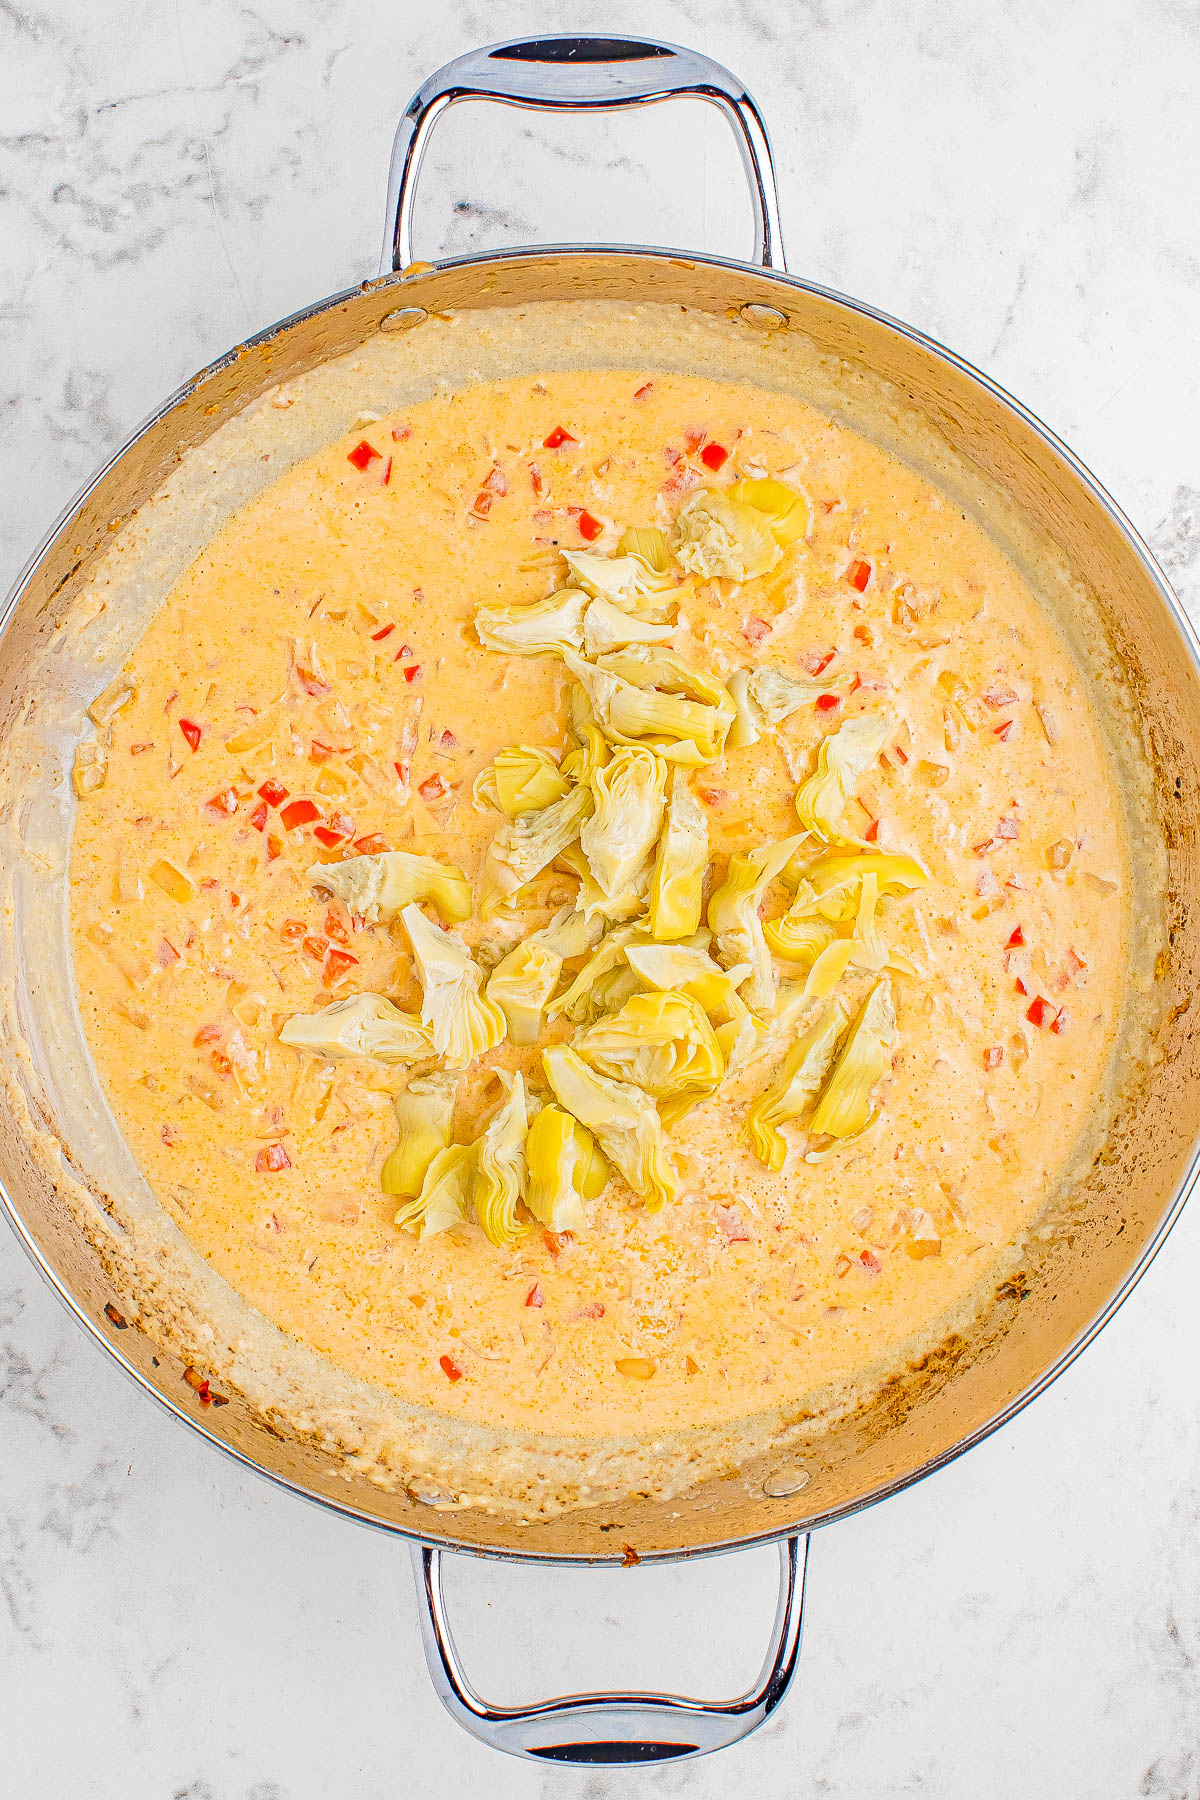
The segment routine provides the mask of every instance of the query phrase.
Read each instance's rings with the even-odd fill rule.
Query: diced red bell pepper
[[[984,1067],[989,1070],[994,1070],[1000,1066],[1003,1060],[1004,1051],[1002,1046],[993,1046],[984,1051]]]
[[[270,834],[267,839],[266,849],[268,862],[275,860],[282,852],[284,846],[281,838],[274,834]]]
[[[249,816],[248,822],[258,831],[264,832],[269,816],[269,810],[265,801],[260,801],[259,805],[255,807]]]
[[[1053,1029],[1054,1023],[1058,1015],[1058,1009],[1050,1002],[1042,996],[1037,996],[1026,1011],[1026,1016],[1032,1024],[1039,1028],[1049,1027]]]
[[[281,1143],[274,1143],[256,1152],[255,1169],[259,1173],[284,1171],[292,1166],[287,1151]]]
[[[323,962],[330,947],[327,939],[319,935],[308,935],[303,938],[301,947],[304,953],[319,962]]]
[[[357,966],[358,959],[345,951],[331,948],[325,960],[322,984],[325,988],[332,988],[345,977],[351,967]]]
[[[525,1297],[524,1304],[527,1308],[541,1308],[544,1304],[544,1299],[539,1283],[535,1281]]]
[[[381,459],[381,452],[375,449],[367,440],[363,439],[354,449],[347,454],[347,459],[360,472],[365,470],[373,460]]]
[[[433,803],[443,798],[448,790],[447,785],[440,773],[435,773],[418,785],[417,792],[426,803]]]
[[[584,511],[579,514],[577,523],[580,534],[586,542],[592,542],[600,535],[603,529],[601,522],[588,512]]]
[[[279,929],[279,934],[285,941],[294,942],[302,938],[307,934],[308,928],[304,922],[292,919],[288,919],[283,922]]]
[[[310,798],[299,798],[284,806],[280,812],[280,821],[286,830],[290,831],[314,822],[322,817],[320,809]]]
[[[870,821],[863,834],[865,841],[875,843],[878,839],[879,825],[880,821],[876,818]]]
[[[555,426],[543,441],[545,448],[553,450],[559,448],[564,444],[579,441],[562,426]]]
[[[405,680],[409,684],[414,683],[422,677],[422,666],[418,663],[406,664],[402,672]]]
[[[1065,1008],[1059,1010],[1048,1028],[1054,1035],[1062,1035],[1069,1027],[1069,1016]]]
[[[182,718],[178,721],[180,729],[193,753],[197,751],[202,737],[203,727],[190,719]]]
[[[374,855],[386,853],[389,849],[389,844],[381,833],[372,833],[355,840],[354,845],[355,850],[364,855]]]
[[[329,685],[324,679],[313,672],[297,664],[296,671],[297,678],[307,694],[313,697],[317,697],[329,691]]]
[[[221,1026],[210,1022],[199,1028],[194,1037],[193,1042],[195,1047],[201,1047],[218,1041],[222,1035]]]
[[[817,710],[824,712],[830,712],[836,709],[841,703],[841,696],[831,693],[826,693],[817,697],[815,704]]]
[[[336,912],[331,907],[326,914],[324,924],[325,935],[334,942],[346,946],[350,943],[350,938],[345,926]]]
[[[331,849],[343,842],[348,834],[325,824],[319,824],[314,829],[314,836],[323,847]]]
[[[864,591],[869,582],[872,570],[870,563],[856,559],[850,563],[845,572],[845,580],[859,592]]]
[[[290,791],[272,779],[267,779],[257,789],[258,795],[266,802],[269,807],[279,807],[287,798]]]
[[[714,472],[718,471],[728,458],[729,453],[722,445],[715,443],[710,443],[705,446],[700,453],[700,459],[708,469]]]
[[[1011,734],[1013,723],[1013,719],[1009,719],[992,728],[993,734],[997,736],[1001,741],[1007,742]]]
[[[1026,940],[1022,928],[1019,924],[1014,930],[1007,941],[1005,948],[1011,949],[1025,946]]]
[[[372,641],[382,641],[388,637],[395,629],[394,622],[389,622],[379,630],[371,634]]]
[[[439,1359],[439,1365],[443,1372],[451,1382],[456,1382],[462,1378],[463,1372],[448,1355],[442,1355]]]
[[[319,765],[330,759],[334,753],[333,747],[315,739],[310,742],[309,762]]]
[[[758,646],[771,632],[772,628],[770,623],[752,615],[746,621],[742,628],[742,635],[751,646]]]
[[[233,787],[229,786],[211,797],[205,804],[205,810],[224,816],[232,816],[237,812],[239,803],[236,791]]]

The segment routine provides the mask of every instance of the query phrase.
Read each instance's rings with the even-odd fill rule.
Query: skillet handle
[[[445,109],[462,101],[482,99],[533,110],[610,110],[655,103],[673,97],[699,98],[717,106],[734,130],[748,182],[754,215],[754,261],[770,269],[785,270],[776,183],[768,133],[756,103],[741,82],[721,64],[691,49],[650,40],[592,35],[506,41],[465,54],[442,67],[419,88],[399,123],[393,149],[387,203],[388,226],[380,272],[386,276],[413,263],[412,220],[417,178],[432,126]]]
[[[415,1544],[412,1551],[417,1585],[423,1645],[432,1682],[442,1703],[460,1726],[489,1747],[536,1761],[570,1764],[635,1764],[689,1759],[731,1745],[759,1727],[784,1697],[794,1673],[800,1647],[808,1537],[792,1537],[780,1542],[780,1591],[771,1638],[759,1678],[754,1687],[728,1701],[707,1701],[660,1693],[624,1692],[567,1695],[522,1707],[498,1707],[485,1702],[471,1686],[458,1655],[447,1616],[441,1578],[441,1549]]]

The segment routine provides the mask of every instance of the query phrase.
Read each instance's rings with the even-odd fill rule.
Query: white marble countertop
[[[165,391],[250,330],[375,270],[388,147],[396,116],[420,78],[472,44],[536,28],[653,31],[714,53],[750,80],[774,131],[791,267],[914,321],[984,366],[1060,430],[1125,504],[1194,608],[1200,609],[1200,300],[1200,12],[1191,0],[901,0],[640,0],[354,5],[344,0],[1,0],[0,17],[0,559],[6,579],[79,481]],[[1061,1800],[1196,1796],[1200,1772],[1199,1212],[1194,1205],[1131,1300],[1089,1353],[1035,1406],[969,1457],[891,1503],[817,1537],[812,1550],[806,1649],[793,1695],[758,1738],[710,1762],[637,1773],[553,1771],[493,1756],[456,1730],[434,1699],[420,1658],[406,1552],[252,1480],[159,1414],[61,1312],[6,1233],[0,1239],[0,1787],[50,1800],[305,1800],[488,1796],[756,1795]],[[446,122],[431,154],[418,239],[429,252],[557,237],[642,238],[746,253],[741,177],[719,120],[692,105],[608,124],[462,112]],[[501,1699],[575,1680],[613,1678],[726,1691],[754,1662],[773,1572],[770,1552],[685,1570],[563,1573],[460,1564],[452,1584],[474,1666]]]

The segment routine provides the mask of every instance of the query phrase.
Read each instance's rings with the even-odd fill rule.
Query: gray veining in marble
[[[653,31],[714,53],[749,79],[773,128],[791,266],[912,320],[988,368],[1064,435],[1119,497],[1200,614],[1200,18],[1195,0],[836,0],[665,0],[372,6],[328,0],[0,0],[0,576],[8,577],[75,487],[167,389],[251,329],[375,270],[387,150],[397,112],[421,77],[469,45],[536,28]],[[917,1490],[816,1540],[806,1647],[794,1695],[756,1740],[705,1764],[631,1774],[545,1771],[495,1758],[455,1730],[435,1702],[419,1658],[406,1555],[378,1536],[330,1520],[228,1465],[158,1414],[67,1320],[6,1235],[0,1244],[0,1791],[52,1800],[391,1800],[395,1797],[602,1800],[621,1795],[849,1800],[1196,1800],[1200,1793],[1200,1213],[1192,1210],[1131,1301],[1086,1357],[1009,1429]],[[609,124],[463,112],[447,121],[431,153],[417,232],[431,252],[575,235],[745,250],[748,231],[737,163],[718,119],[683,106]],[[735,1564],[602,1575],[459,1567],[451,1585],[480,1679],[502,1698],[517,1667],[527,1694],[565,1680],[626,1679],[729,1688],[752,1668],[769,1609],[770,1555]]]

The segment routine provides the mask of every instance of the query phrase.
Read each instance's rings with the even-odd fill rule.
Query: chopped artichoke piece
[[[802,784],[795,798],[796,811],[802,825],[825,841],[857,845],[861,840],[841,831],[842,817],[857,782],[878,756],[886,739],[889,722],[884,714],[865,714],[847,720],[820,744],[816,771]]]
[[[699,928],[703,901],[703,885],[708,866],[709,846],[707,817],[691,793],[684,771],[678,767],[673,771],[665,827],[660,838],[650,891],[649,922],[652,936],[659,941],[688,937]]]
[[[592,552],[564,551],[574,581],[591,597],[605,599],[623,611],[644,614],[661,612],[663,602],[655,598],[675,586],[673,578],[665,568],[659,572],[640,556],[631,554],[605,557]]]
[[[545,1007],[554,991],[562,970],[562,957],[532,936],[520,943],[501,960],[488,979],[486,992],[489,999],[501,1008],[507,1022],[509,1039],[517,1045],[534,1044],[542,1028]]]
[[[696,1000],[706,1013],[715,1018],[723,1016],[737,998],[737,986],[750,972],[749,964],[724,970],[713,962],[706,948],[663,943],[629,943],[624,953],[629,965],[645,985],[658,991],[678,990]]]
[[[624,963],[598,977],[587,994],[568,1009],[567,1014],[575,1023],[588,1024],[606,1015],[616,1013],[641,987],[635,972]]]
[[[568,905],[560,909],[545,927],[535,933],[526,941],[539,944],[563,960],[583,955],[592,950],[603,934],[604,922],[598,918],[588,918],[574,906]]]
[[[626,528],[618,543],[618,555],[637,557],[655,575],[664,575],[669,571],[670,558],[665,536],[661,530],[653,527],[634,528]]]
[[[680,541],[675,557],[681,565],[697,576],[729,578],[741,582],[769,573],[778,563],[782,554],[763,512],[720,491],[701,489],[683,506],[676,520]]]
[[[512,819],[527,811],[542,810],[569,792],[570,783],[550,754],[542,749],[516,745],[499,753],[491,764],[480,771],[473,784],[472,795],[477,806],[490,806]]]
[[[442,863],[433,857],[402,851],[391,851],[348,858],[340,862],[314,865],[307,872],[307,879],[341,899],[351,913],[362,916],[368,923],[393,920],[408,903],[431,903],[448,923],[470,918],[472,905],[471,886],[462,870]]]
[[[878,903],[878,882],[874,871],[866,871],[861,877],[859,902],[852,944],[852,960],[857,968],[878,973],[888,965],[888,950],[880,934],[876,915]]]
[[[751,971],[743,986],[743,997],[754,1011],[764,1015],[772,1009],[776,992],[774,972],[758,909],[767,888],[786,866],[803,838],[801,833],[775,844],[731,857],[724,883],[710,896],[707,912],[708,923],[716,936],[718,958],[726,968],[736,963],[748,963]]]
[[[671,761],[695,766],[715,760],[721,753],[735,713],[733,701],[722,684],[698,670],[666,647],[635,646],[603,657],[595,665],[567,652],[568,665],[586,690],[601,729],[614,744],[644,744]]]
[[[361,1056],[387,1063],[415,1062],[434,1055],[434,1039],[422,1021],[398,1009],[391,1001],[377,994],[363,993],[335,1002],[317,1013],[293,1015],[279,1031],[279,1040],[293,1047],[310,1050],[333,1060]]]
[[[522,813],[502,826],[491,842],[484,865],[480,912],[483,919],[493,919],[504,912],[513,895],[577,839],[581,828],[593,808],[590,788],[579,785],[543,809]]]
[[[789,913],[764,924],[764,936],[773,954],[781,959],[797,963],[809,969],[818,956],[834,941],[836,934],[832,926],[823,920]]]
[[[543,1051],[542,1061],[548,1080],[560,1105],[593,1132],[605,1154],[650,1212],[659,1210],[666,1201],[677,1198],[678,1176],[666,1149],[661,1119],[652,1099],[638,1087],[597,1074],[571,1046],[557,1044]]]
[[[420,1194],[428,1169],[435,1156],[449,1145],[451,1138],[451,1123],[457,1083],[454,1077],[437,1072],[421,1077],[413,1077],[404,1091],[395,1096],[394,1103],[400,1141],[382,1165],[380,1180],[384,1193],[404,1197],[414,1197]]]
[[[590,601],[584,619],[583,646],[589,658],[637,643],[649,644],[669,640],[677,627],[670,623],[657,624],[628,613],[615,604],[602,597]]]
[[[528,1128],[528,1112],[523,1077],[518,1073],[509,1077],[504,1071],[496,1071],[509,1088],[507,1096],[475,1144],[477,1156],[472,1196],[477,1221],[490,1242],[503,1249],[523,1235],[524,1228],[517,1223],[516,1207],[523,1194],[527,1178],[525,1145]]]
[[[747,1131],[755,1154],[773,1172],[779,1172],[786,1158],[787,1144],[779,1127],[784,1123],[798,1119],[815,1096],[830,1069],[845,1022],[845,1015],[840,1005],[834,1004],[827,1009],[818,1020],[791,1048],[774,1080],[753,1103],[747,1115]]]
[[[423,1239],[465,1222],[467,1206],[471,1196],[476,1166],[476,1146],[451,1144],[438,1151],[429,1164],[418,1195],[397,1211],[394,1222]]]
[[[846,677],[815,678],[808,676],[794,676],[774,667],[762,666],[750,672],[748,682],[750,696],[768,725],[777,726],[803,707],[813,705],[820,695],[846,685]]]
[[[569,1113],[551,1103],[541,1108],[529,1129],[525,1149],[528,1172],[526,1204],[533,1217],[553,1231],[584,1231],[587,1221],[582,1200],[596,1197],[609,1177],[592,1134]]]
[[[929,880],[928,872],[916,858],[903,853],[837,849],[828,851],[801,867],[794,866],[785,872],[785,878],[800,884],[790,912],[799,917],[815,913],[835,924],[855,917],[858,903],[857,891],[863,875],[869,872],[875,876],[879,896],[892,896],[913,890]]]
[[[560,865],[565,865],[579,878],[580,886],[575,902],[576,908],[585,921],[603,930],[606,924],[628,921],[643,910],[649,882],[649,865],[638,873],[617,898],[610,898],[593,876],[587,859],[578,843],[561,854],[558,860]]]
[[[845,1138],[863,1132],[877,1115],[870,1098],[874,1087],[888,1069],[897,1039],[895,1016],[889,979],[884,975],[870,990],[817,1103],[808,1126],[813,1133]]]
[[[804,497],[778,480],[767,478],[756,479],[744,478],[732,484],[726,492],[730,501],[746,504],[765,515],[766,521],[777,543],[784,548],[806,535],[809,527],[809,506]]]
[[[696,1000],[679,991],[635,993],[614,1016],[599,1021],[576,1035],[572,1045],[595,1070],[619,1080],[631,1082],[661,1100],[687,1094],[696,1099],[714,1091],[724,1076],[725,1064],[715,1032],[703,1008]]]
[[[762,713],[752,696],[750,686],[751,671],[745,668],[738,668],[731,673],[727,683],[727,687],[735,706],[735,717],[730,729],[727,742],[732,749],[747,747],[758,741],[761,735]]]
[[[630,885],[647,860],[661,831],[666,801],[667,765],[646,748],[623,746],[616,749],[606,765],[595,772],[591,784],[595,809],[580,831],[580,843],[593,876],[608,899],[620,901],[626,898]]]
[[[855,958],[855,946],[852,939],[836,939],[814,958],[803,986],[804,999],[829,998]]]
[[[109,725],[115,717],[131,703],[137,694],[137,686],[132,677],[126,674],[119,674],[91,703],[86,710],[91,721],[102,729]]]
[[[542,601],[520,605],[505,603],[479,607],[475,619],[476,631],[483,648],[520,655],[561,655],[565,648],[579,649],[583,641],[583,620],[588,596],[576,588],[565,588]]]
[[[564,1013],[569,1017],[575,1017],[578,1009],[585,1007],[591,990],[599,978],[618,968],[624,962],[628,944],[646,942],[645,927],[632,923],[615,926],[602,938],[568,988],[547,1006],[547,1016],[552,1019]]]
[[[399,915],[408,934],[423,986],[422,1019],[431,1032],[434,1048],[448,1069],[461,1069],[504,1040],[506,1019],[499,1007],[479,993],[483,975],[459,933],[432,925],[415,903],[405,906]]]

